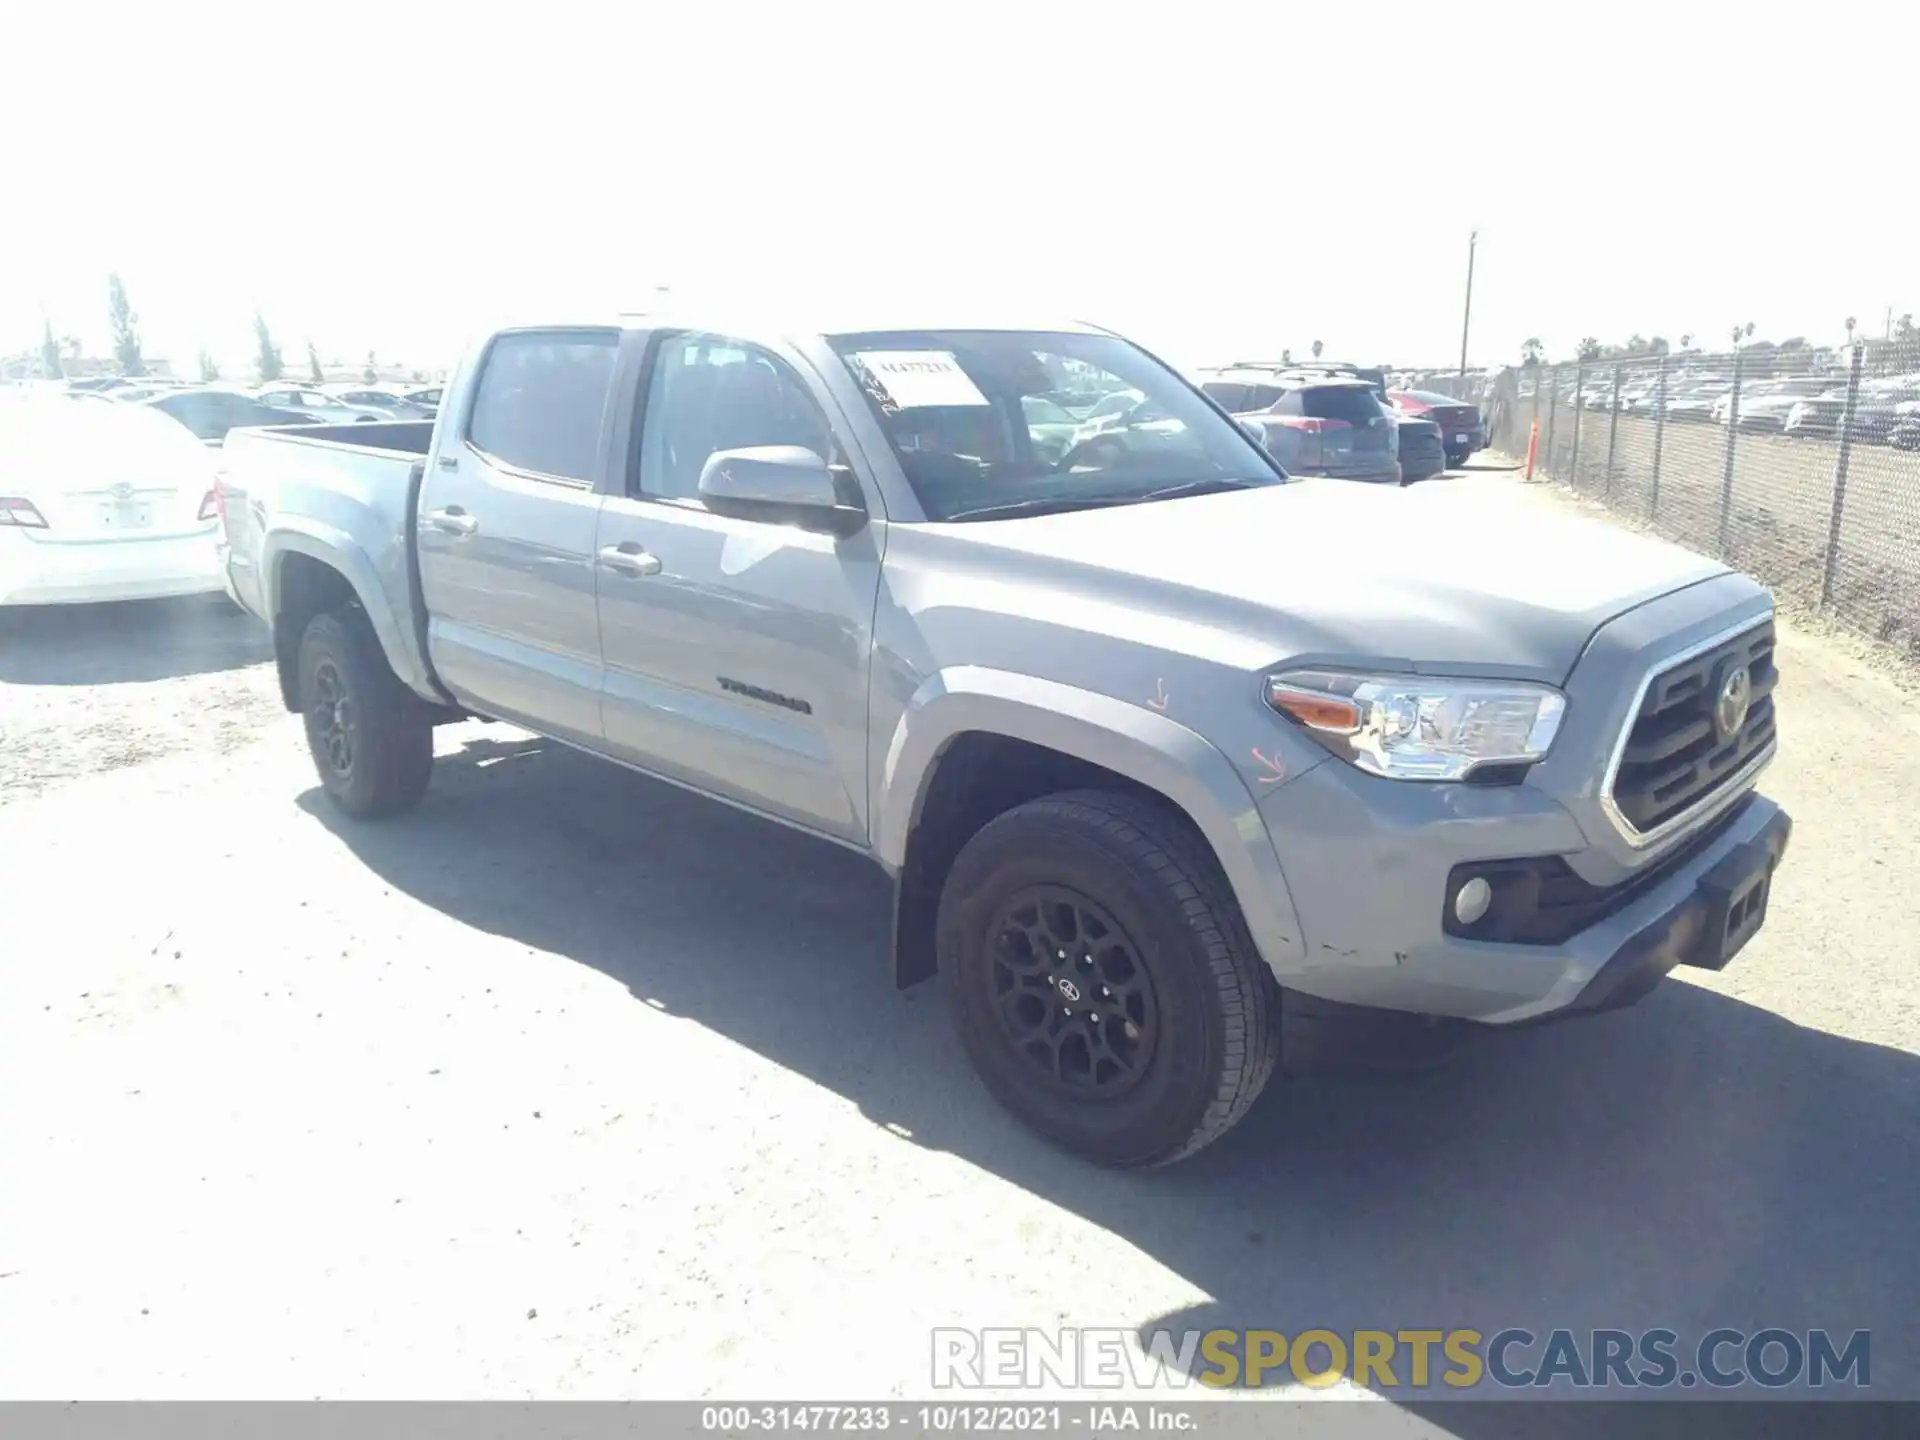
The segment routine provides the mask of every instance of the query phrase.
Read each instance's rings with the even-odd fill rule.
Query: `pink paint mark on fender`
[[[1163,678],[1156,681],[1156,694],[1147,700],[1148,707],[1160,712],[1166,712],[1170,699]]]
[[[1263,753],[1258,747],[1254,747],[1251,752],[1255,761],[1267,771],[1257,777],[1261,784],[1275,784],[1284,780],[1288,775],[1284,763]]]

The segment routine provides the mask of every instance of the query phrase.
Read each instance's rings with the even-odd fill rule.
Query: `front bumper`
[[[186,534],[152,538],[55,543],[0,531],[0,605],[80,603],[150,599],[218,592],[226,586],[216,553],[213,529]]]
[[[1341,1004],[1507,1025],[1634,1003],[1679,963],[1725,963],[1716,938],[1711,956],[1706,949],[1720,883],[1734,871],[1749,875],[1757,854],[1777,864],[1790,832],[1790,819],[1776,803],[1756,793],[1743,800],[1713,838],[1587,928],[1554,945],[1483,941],[1448,935],[1442,925],[1449,873],[1460,862],[1520,855],[1583,855],[1590,845],[1571,815],[1552,798],[1530,787],[1425,786],[1376,780],[1337,762],[1316,766],[1265,799],[1260,807],[1297,908],[1305,955],[1275,972],[1289,989]]]

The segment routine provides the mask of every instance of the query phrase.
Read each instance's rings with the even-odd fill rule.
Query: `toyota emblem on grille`
[[[1713,712],[1713,720],[1718,740],[1723,741],[1738,733],[1744,725],[1747,718],[1751,700],[1751,679],[1746,665],[1736,665],[1727,672],[1721,683]]]
[[[135,492],[133,485],[123,482],[119,482],[111,486],[110,491],[111,496],[117,501],[124,502],[132,499]]]

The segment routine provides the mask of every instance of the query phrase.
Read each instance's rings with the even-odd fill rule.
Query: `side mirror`
[[[714,513],[787,524],[843,536],[854,534],[868,522],[865,507],[844,501],[833,471],[818,454],[802,446],[772,445],[716,451],[707,458],[698,481],[698,494]]]
[[[1264,426],[1258,421],[1242,418],[1236,422],[1252,440],[1263,448],[1267,446],[1267,434]]]

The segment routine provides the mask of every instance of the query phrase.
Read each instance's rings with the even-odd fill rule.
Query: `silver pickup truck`
[[[1450,1029],[1511,1025],[1632,1004],[1678,964],[1722,967],[1760,926],[1790,820],[1753,786],[1775,749],[1773,616],[1766,591],[1725,567],[1655,541],[1434,486],[1408,491],[1289,477],[1224,411],[1143,349],[1098,328],[906,328],[856,323],[801,332],[692,315],[500,330],[473,348],[450,382],[436,422],[233,432],[221,500],[232,596],[271,626],[284,704],[303,718],[322,787],[350,815],[392,815],[423,800],[439,721],[474,716],[506,721],[870,855],[894,880],[897,981],[941,977],[962,1044],[997,1099],[1049,1139],[1102,1164],[1145,1166],[1190,1155],[1242,1118],[1295,1034],[1325,1036],[1355,1017]],[[1032,398],[1144,395],[1151,424],[1114,426]]]

